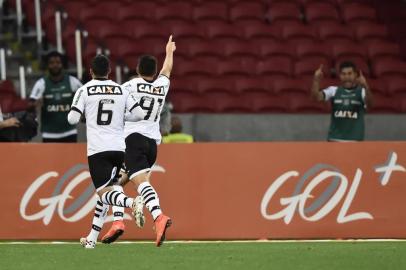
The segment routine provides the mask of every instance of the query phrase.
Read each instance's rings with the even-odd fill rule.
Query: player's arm
[[[75,94],[71,107],[71,109],[68,115],[67,119],[70,125],[75,125],[79,123],[84,112],[85,106],[85,98],[86,92],[85,94],[84,88],[80,88]]]
[[[366,79],[363,75],[362,70],[361,72],[360,70],[358,79],[358,84],[362,86],[365,90],[365,96],[364,101],[365,99],[365,105],[366,103],[367,107],[373,106],[373,95],[371,91],[370,92],[370,88]]]
[[[139,121],[144,119],[146,115],[144,111],[140,106],[139,99],[138,101],[134,95],[130,93],[127,99],[126,106],[125,121],[129,121],[134,122]]]
[[[163,66],[160,72],[160,75],[163,75],[169,78],[173,67],[173,54],[176,49],[176,45],[175,42],[172,41],[172,35],[171,35],[166,46],[166,55]]]
[[[29,105],[31,108],[40,107],[42,102],[43,93],[45,92],[45,79],[41,78],[35,83],[30,95],[29,100]]]
[[[311,94],[312,98],[318,101],[324,101],[325,99],[325,95],[323,91],[320,91],[320,83],[323,76],[323,65],[320,65],[320,66],[315,72],[312,84],[311,90]]]

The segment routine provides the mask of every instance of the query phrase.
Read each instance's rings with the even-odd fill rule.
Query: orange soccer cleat
[[[115,241],[124,233],[125,227],[124,222],[120,220],[118,221],[114,221],[111,228],[110,229],[103,237],[102,239],[102,243],[109,244]]]
[[[164,215],[165,214],[161,214],[155,221],[155,230],[157,235],[156,242],[156,246],[159,247],[162,245],[165,240],[165,235],[167,228],[168,228],[172,225],[172,221],[169,217]]]

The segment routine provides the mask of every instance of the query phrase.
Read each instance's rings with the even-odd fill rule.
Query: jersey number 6
[[[103,99],[99,101],[99,103],[97,117],[97,124],[100,125],[108,125],[110,124],[112,120],[113,112],[112,110],[107,110],[106,108],[102,108],[107,106],[110,104],[114,104],[114,100],[110,99]]]

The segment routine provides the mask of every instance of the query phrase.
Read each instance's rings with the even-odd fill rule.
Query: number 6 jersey
[[[145,116],[143,120],[136,122],[132,122],[126,121],[124,131],[126,137],[133,133],[138,133],[149,138],[156,140],[157,144],[160,144],[161,140],[160,125],[159,127],[160,116],[165,100],[167,94],[169,90],[170,82],[169,78],[163,75],[159,75],[155,81],[147,81],[142,78],[135,78],[123,84],[123,88],[131,93],[140,103],[140,108],[144,110]]]
[[[132,113],[137,113],[140,117],[144,117],[144,113],[140,110],[138,100],[132,95],[118,84],[111,80],[102,80],[99,79],[90,81],[77,90],[71,107],[71,111],[75,111],[85,116],[87,129],[87,148],[88,156],[105,151],[125,151],[124,132],[124,119],[126,110]]]

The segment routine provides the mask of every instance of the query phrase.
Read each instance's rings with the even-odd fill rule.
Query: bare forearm
[[[167,53],[166,56],[162,69],[160,73],[161,74],[166,76],[169,77],[173,67],[173,52],[169,52],[171,53]]]
[[[324,93],[320,92],[320,81],[316,79],[314,79],[312,83],[311,94],[311,95],[314,99],[318,101],[322,101],[324,98],[323,94]]]

